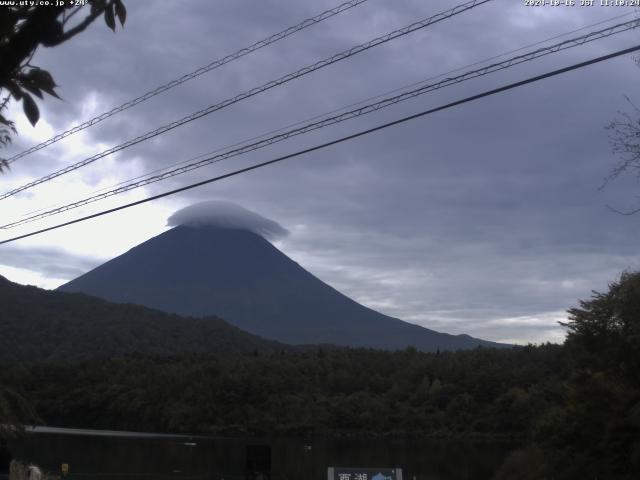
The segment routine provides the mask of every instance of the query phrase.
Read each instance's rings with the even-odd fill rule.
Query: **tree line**
[[[0,365],[0,385],[29,400],[45,423],[58,426],[193,433],[269,435],[349,435],[511,438],[521,447],[508,458],[496,478],[636,478],[640,470],[640,310],[640,273],[626,273],[604,293],[598,293],[569,311],[568,334],[565,344],[435,353],[421,353],[412,348],[395,352],[364,349],[333,349],[318,347],[309,350],[163,355],[136,354],[119,357]]]

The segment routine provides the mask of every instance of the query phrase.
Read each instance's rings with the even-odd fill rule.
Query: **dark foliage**
[[[559,401],[556,385],[562,362],[562,348],[548,345],[509,350],[479,349],[464,352],[437,354],[419,353],[412,349],[401,352],[386,352],[371,350],[322,350],[305,353],[250,354],[217,356],[186,355],[174,357],[133,356],[105,361],[93,360],[75,364],[61,363],[34,364],[5,370],[0,376],[1,382],[20,387],[28,396],[35,399],[38,411],[48,423],[69,426],[181,432],[318,433],[358,434],[525,436],[534,417]]]
[[[38,122],[40,116],[39,109],[33,95],[41,99],[46,94],[59,98],[55,90],[57,86],[51,74],[47,71],[30,64],[33,55],[40,46],[51,47],[57,46],[69,40],[82,32],[98,18],[102,15],[108,27],[115,31],[117,17],[123,27],[126,19],[126,9],[121,0],[89,0],[82,2],[62,2],[58,5],[34,5],[40,2],[17,2],[12,6],[2,6],[0,17],[0,95],[5,97],[0,101],[0,148],[11,142],[11,135],[16,133],[14,122],[6,117],[3,112],[10,98],[22,102],[24,112],[32,126]],[[0,172],[7,166],[6,161],[0,158]],[[75,15],[81,11],[87,12],[82,18]]]
[[[215,317],[201,318],[191,318],[181,317],[130,304],[115,304],[81,294],[72,294],[48,291],[37,288],[18,285],[0,277],[0,360],[5,362],[82,359],[92,357],[111,357],[134,353],[169,355],[188,352],[193,353],[272,352],[292,348],[275,342],[271,342],[245,332]]]
[[[22,434],[24,431],[24,423],[35,423],[41,421],[35,412],[32,403],[12,388],[8,388],[0,384],[0,440]]]
[[[619,280],[610,284],[608,293],[594,292],[590,300],[580,302],[580,307],[569,309],[568,337],[564,347],[571,362],[568,377],[564,385],[563,403],[558,407],[549,411],[539,420],[535,437],[537,443],[547,449],[551,470],[562,474],[566,478],[640,478],[640,272],[622,274]]]
[[[592,298],[569,310],[568,337],[566,344],[495,349],[480,347],[473,350],[425,354],[413,348],[395,352],[360,349],[325,348],[249,350],[228,354],[132,355],[108,359],[0,364],[0,384],[23,398],[30,398],[46,423],[63,426],[183,432],[271,434],[309,434],[510,437],[528,446],[512,453],[495,478],[620,479],[640,478],[640,382],[638,374],[640,310],[640,273],[626,273],[604,293],[594,292]],[[51,310],[68,316],[61,305],[50,305]],[[88,297],[73,297],[85,299],[88,305],[105,303]],[[101,310],[86,310],[91,319]],[[143,309],[137,311],[157,315],[154,311]]]

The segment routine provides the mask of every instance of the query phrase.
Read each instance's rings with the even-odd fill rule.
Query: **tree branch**
[[[86,16],[84,20],[80,23],[74,27],[63,33],[56,42],[49,46],[55,46],[66,41],[85,30],[94,20],[104,13],[106,9],[111,7],[115,0],[111,0],[106,3],[104,7],[98,8],[93,12]]]
[[[63,21],[63,25],[67,23],[70,19],[82,9],[82,5],[77,7],[68,15],[66,16],[65,17]]]

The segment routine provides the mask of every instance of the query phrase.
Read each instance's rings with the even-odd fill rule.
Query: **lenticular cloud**
[[[177,211],[168,218],[167,222],[168,226],[187,226],[204,227],[209,226],[250,231],[270,240],[274,240],[288,235],[288,231],[276,222],[231,202],[223,201],[206,201],[189,206]]]

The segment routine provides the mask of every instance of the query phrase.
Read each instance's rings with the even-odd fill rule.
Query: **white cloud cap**
[[[274,240],[288,235],[288,231],[276,222],[231,202],[215,200],[203,202],[191,205],[175,212],[167,219],[167,225],[172,227],[181,226],[188,226],[203,227],[210,226],[222,228],[245,230],[255,233],[267,239]]]

